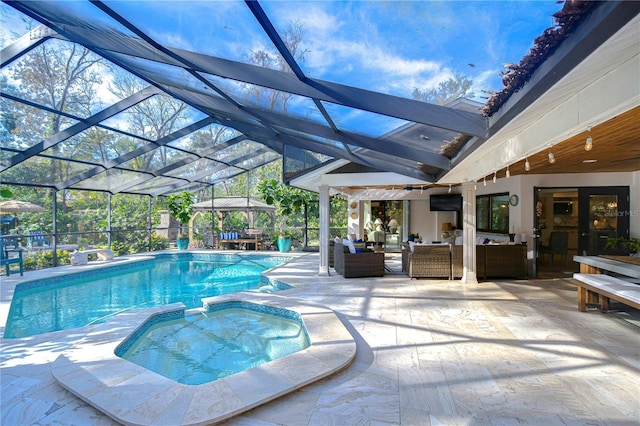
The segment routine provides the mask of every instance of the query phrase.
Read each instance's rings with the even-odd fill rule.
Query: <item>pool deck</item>
[[[639,424],[640,411],[640,329],[619,320],[616,316],[595,311],[582,313],[576,309],[577,288],[566,279],[540,280],[501,280],[469,285],[443,280],[411,280],[398,269],[399,259],[388,259],[393,272],[381,278],[344,279],[332,270],[330,276],[318,276],[318,254],[302,254],[295,260],[271,271],[269,275],[296,287],[276,294],[323,305],[335,311],[356,341],[357,351],[354,363],[338,373],[222,422],[226,425],[445,425],[565,425],[569,424],[612,425]],[[0,356],[2,425],[109,425],[117,423],[60,386],[52,376],[52,366],[57,357],[87,337],[97,327],[56,332],[22,339],[3,340]],[[0,327],[4,328],[12,291],[20,276],[1,277]],[[50,276],[51,270],[25,273],[25,280],[38,274]],[[174,424],[168,415],[157,419],[156,424]],[[140,383],[140,392],[150,391],[153,383]],[[113,335],[118,328],[101,331]],[[258,384],[270,385],[267,379]]]

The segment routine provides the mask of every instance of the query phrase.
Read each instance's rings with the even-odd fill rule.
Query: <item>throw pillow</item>
[[[356,253],[355,246],[353,242],[353,241],[347,239],[343,239],[343,245],[347,246],[349,248],[349,252],[352,253]]]

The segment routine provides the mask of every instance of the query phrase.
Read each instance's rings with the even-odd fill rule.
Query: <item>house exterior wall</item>
[[[485,187],[482,182],[477,184],[476,195],[507,192],[519,196],[518,206],[510,206],[510,226],[517,235],[524,233],[527,235],[527,243],[532,246],[531,236],[534,220],[533,187],[549,187],[630,186],[630,233],[632,237],[640,238],[640,171],[627,173],[567,174],[528,174],[499,179],[494,183],[489,179]],[[418,191],[380,191],[375,193],[375,199],[401,199],[410,200],[409,216],[409,226],[405,234],[419,232],[425,242],[440,240],[440,224],[444,222],[452,223],[460,228],[462,224],[456,224],[455,212],[430,212],[429,207],[429,196],[433,194],[447,192],[441,188],[425,190],[422,194]],[[352,220],[349,224],[350,231],[362,236],[361,230],[364,225],[363,211],[359,209],[358,220]],[[367,193],[354,193],[349,201],[366,199]],[[487,236],[492,238],[506,240],[507,236],[492,234],[478,234],[478,236]],[[460,192],[458,187],[454,187],[453,192]],[[529,257],[533,258],[533,253],[529,252]]]

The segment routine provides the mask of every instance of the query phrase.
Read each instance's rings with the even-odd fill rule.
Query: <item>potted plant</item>
[[[262,180],[258,185],[258,190],[264,202],[275,207],[275,226],[278,233],[278,238],[277,243],[279,251],[284,252],[288,252],[291,247],[291,236],[287,228],[289,217],[303,211],[304,205],[309,201],[309,193],[303,190],[286,185],[275,179]]]
[[[166,200],[165,205],[171,214],[180,224],[180,230],[176,240],[176,245],[179,249],[183,250],[187,248],[189,244],[189,236],[183,232],[184,227],[188,225],[194,213],[193,206],[194,203],[193,194],[183,190],[180,194],[171,194]]]
[[[631,256],[636,257],[640,257],[640,238],[635,238],[627,239],[623,237],[617,238],[608,238],[606,246],[607,248],[618,249],[622,248],[627,250]]]

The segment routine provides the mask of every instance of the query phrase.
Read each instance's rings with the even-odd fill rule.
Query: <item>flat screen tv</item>
[[[553,213],[557,215],[560,214],[560,215],[565,214],[572,214],[573,212],[573,203],[569,201],[570,202],[559,202],[557,201],[553,203]]]
[[[457,211],[462,210],[462,194],[431,194],[430,197],[430,211]]]

